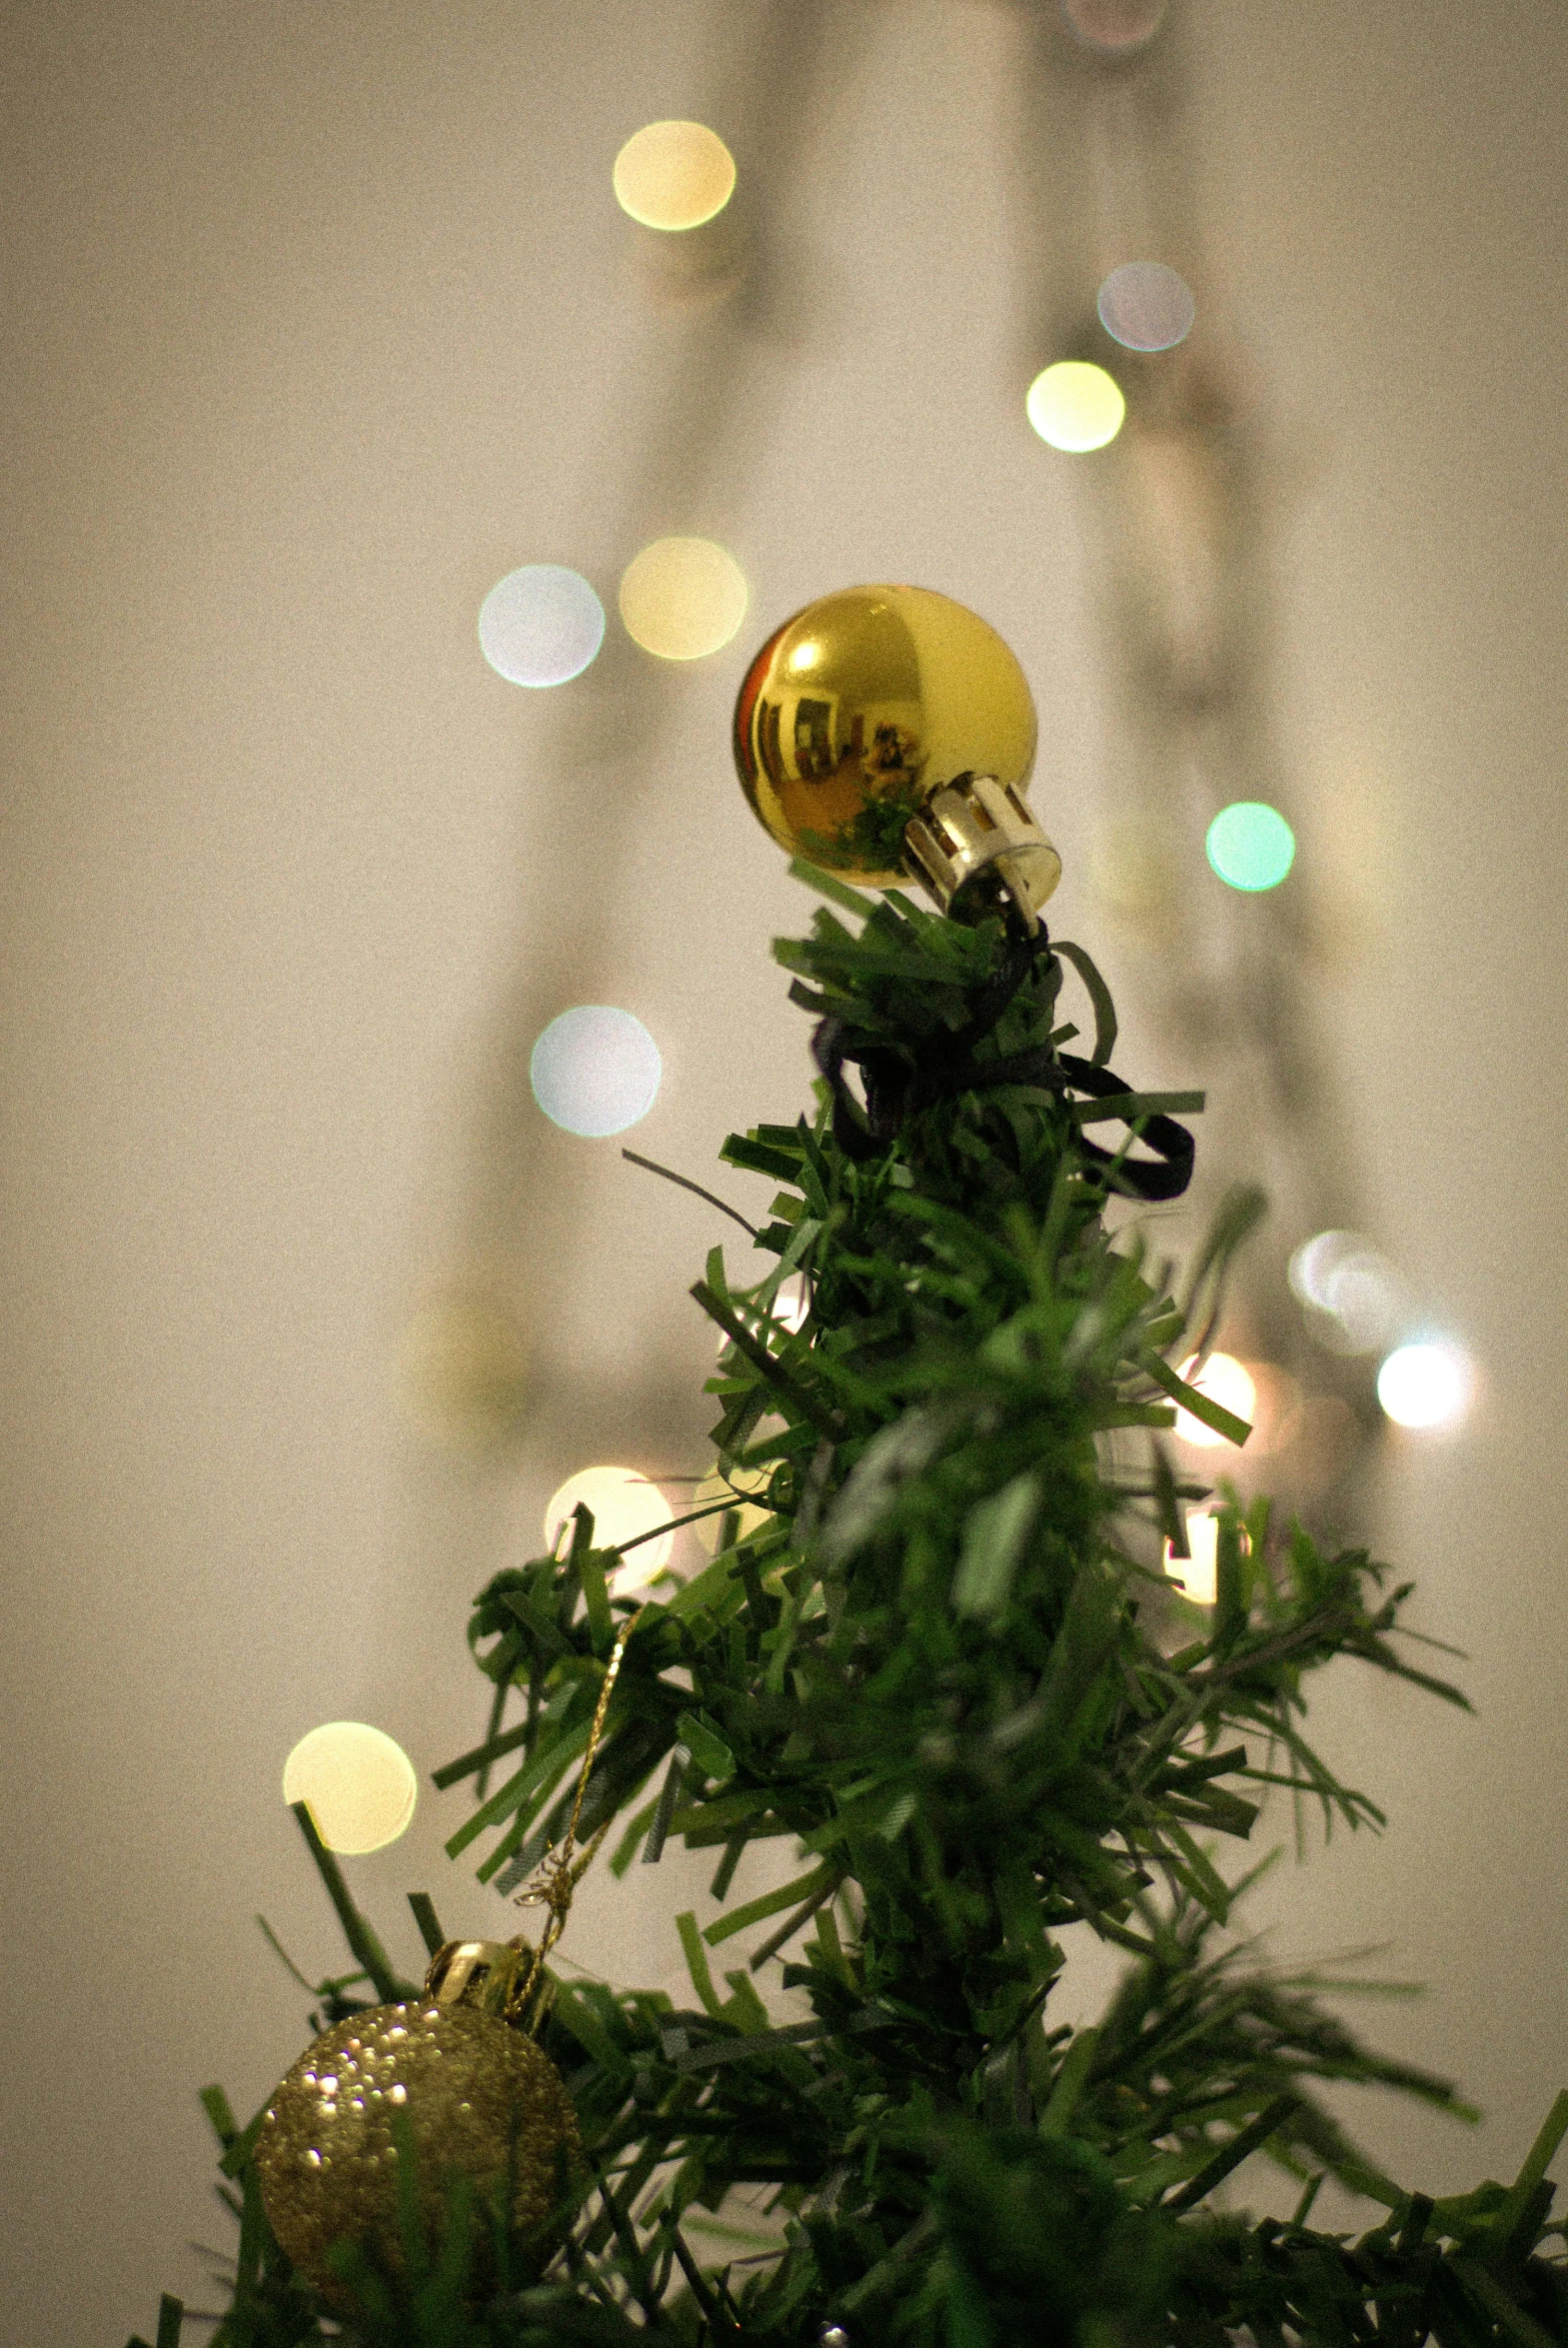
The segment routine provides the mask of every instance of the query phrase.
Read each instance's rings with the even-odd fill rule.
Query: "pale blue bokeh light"
[[[481,646],[487,660],[508,681],[531,688],[553,687],[571,681],[590,665],[600,650],[606,627],[605,611],[591,584],[576,571],[557,565],[535,564],[511,572],[493,587],[481,605],[478,627]]]
[[[1217,877],[1229,887],[1245,893],[1259,893],[1275,887],[1285,879],[1294,863],[1295,841],[1290,826],[1276,810],[1262,802],[1236,802],[1220,811],[1208,828],[1205,845],[1208,860]]]
[[[1190,331],[1195,319],[1195,301],[1191,290],[1175,270],[1160,262],[1130,262],[1112,271],[1101,284],[1097,298],[1097,313],[1107,333],[1124,348],[1153,353],[1179,344]]]
[[[1375,1380],[1378,1399],[1386,1415],[1399,1425],[1416,1429],[1436,1429],[1457,1425],[1465,1414],[1471,1396],[1472,1372],[1468,1357],[1455,1345],[1439,1340],[1416,1340],[1399,1346],[1384,1359]]]
[[[652,1035],[633,1014],[609,1006],[578,1006],[560,1015],[540,1034],[531,1054],[530,1075],[535,1098],[543,1113],[565,1131],[587,1138],[601,1138],[621,1132],[643,1119],[655,1103],[662,1077],[662,1059]]]

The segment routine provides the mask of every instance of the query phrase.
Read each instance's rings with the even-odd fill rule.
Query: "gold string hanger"
[[[647,1602],[622,1625],[610,1656],[591,1725],[570,1819],[561,1845],[549,1852],[528,1884],[513,1898],[516,1906],[543,1904],[551,1911],[526,1977],[507,2000],[506,2015],[511,2021],[525,2013],[549,1954],[561,1937],[577,1885],[593,1862],[614,1820],[608,1817],[579,1856],[575,1853],[585,1796],[602,1741],[609,1705],[630,1637],[650,1608]],[[516,1946],[527,1946],[520,1935]]]

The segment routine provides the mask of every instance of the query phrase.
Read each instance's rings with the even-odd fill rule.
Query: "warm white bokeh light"
[[[641,648],[662,659],[685,662],[718,652],[735,637],[746,617],[749,595],[746,579],[733,557],[717,543],[699,538],[672,537],[655,541],[635,557],[622,578],[618,603],[626,631]]]
[[[1178,1557],[1168,1539],[1164,1545],[1164,1570],[1168,1577],[1181,1581],[1186,1596],[1191,1602],[1206,1606],[1215,1603],[1217,1591],[1217,1540],[1219,1520],[1214,1513],[1193,1511],[1185,1516],[1185,1529],[1190,1555],[1186,1558]]]
[[[623,209],[640,224],[665,232],[684,232],[712,220],[729,202],[737,181],[736,163],[724,141],[709,126],[689,120],[664,120],[647,125],[626,142],[617,156],[613,171],[614,192]]]
[[[773,1471],[771,1467],[738,1468],[725,1475],[715,1465],[697,1486],[692,1505],[694,1510],[714,1506],[715,1512],[698,1520],[694,1528],[701,1543],[711,1556],[715,1553],[725,1517],[725,1511],[714,1504],[731,1500],[740,1513],[736,1538],[743,1538],[776,1520],[773,1511],[747,1502],[740,1495],[767,1490]]]
[[[1178,1373],[1201,1394],[1250,1424],[1254,1413],[1256,1390],[1253,1378],[1242,1363],[1224,1352],[1213,1352],[1196,1374],[1196,1355],[1183,1362]],[[1180,1439],[1199,1448],[1227,1444],[1230,1439],[1178,1406],[1174,1430]]]
[[[1125,401],[1119,388],[1107,371],[1089,362],[1061,361],[1045,369],[1032,381],[1026,396],[1026,411],[1031,428],[1050,446],[1066,453],[1085,453],[1106,446],[1118,433],[1125,416]]]
[[[285,1802],[306,1802],[322,1842],[335,1853],[358,1854],[378,1850],[399,1838],[411,1823],[417,1802],[418,1782],[412,1762],[395,1740],[370,1724],[334,1720],[309,1731],[291,1750],[282,1773]]]
[[[637,1589],[653,1579],[671,1558],[675,1533],[656,1529],[669,1523],[673,1511],[662,1488],[637,1470],[605,1463],[578,1471],[559,1486],[549,1501],[543,1522],[547,1546],[553,1551],[580,1501],[594,1513],[594,1546],[611,1549],[629,1541],[638,1541],[615,1572],[614,1584],[618,1591]]]
[[[1470,1399],[1472,1376],[1469,1362],[1457,1346],[1437,1341],[1418,1341],[1399,1346],[1383,1360],[1376,1379],[1377,1398],[1386,1415],[1397,1424],[1411,1429],[1436,1429],[1456,1425],[1464,1416]]]

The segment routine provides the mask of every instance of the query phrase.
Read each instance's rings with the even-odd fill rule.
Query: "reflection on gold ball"
[[[1017,661],[997,633],[968,609],[933,590],[884,584],[850,589],[819,598],[780,628],[751,663],[735,713],[735,754],[746,796],[765,827],[784,849],[864,882],[887,887],[899,880],[902,833],[907,821],[932,795],[962,775],[986,775],[1018,791],[1030,776],[1036,745],[1036,720],[1029,689]]]
[[[558,2199],[558,2154],[572,2167],[580,2153],[576,2118],[556,2068],[532,2039],[481,2009],[421,2003],[379,2006],[334,2025],[289,2070],[266,2113],[255,2150],[268,2221],[287,2256],[328,2299],[343,2305],[343,2293],[326,2255],[337,2242],[360,2243],[396,2268],[403,2263],[398,2222],[398,2161],[393,2116],[403,2113],[413,2153],[421,2221],[433,2246],[439,2235],[450,2179],[461,2176],[488,2200],[514,2174],[511,2218],[525,2232],[547,2220]]]

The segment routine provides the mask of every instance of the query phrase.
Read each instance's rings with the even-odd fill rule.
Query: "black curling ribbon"
[[[891,1047],[829,1016],[812,1032],[813,1059],[831,1091],[833,1139],[847,1157],[861,1164],[889,1147],[908,1119],[942,1099],[1014,1085],[1034,1086],[1064,1100],[1070,1090],[1102,1099],[1124,1096],[1133,1090],[1109,1069],[1047,1046],[983,1063],[976,1063],[974,1050],[993,1030],[1049,942],[1042,924],[1036,938],[1011,940],[1000,971],[978,999],[974,1016],[958,1032],[925,1040],[912,1062],[908,1050]],[[1148,1201],[1181,1196],[1191,1178],[1196,1151],[1191,1133],[1168,1114],[1152,1113],[1138,1121],[1138,1138],[1155,1156],[1138,1160],[1106,1150],[1080,1133],[1076,1148],[1090,1164],[1113,1169],[1116,1185]],[[863,1119],[843,1073],[848,1064],[860,1069],[865,1099]]]

